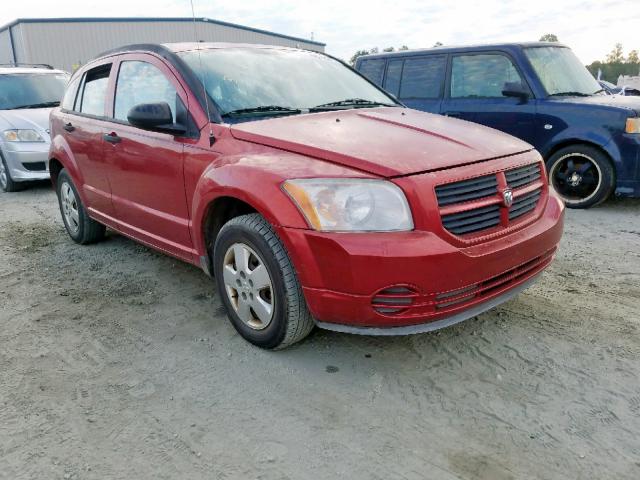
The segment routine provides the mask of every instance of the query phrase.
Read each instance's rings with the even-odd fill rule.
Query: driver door
[[[183,139],[172,134],[144,130],[130,125],[126,115],[133,106],[144,103],[167,102],[172,111],[175,124],[177,111],[186,114],[187,96],[171,71],[158,59],[150,55],[132,54],[123,56],[115,67],[117,71],[111,113],[112,120],[103,137],[106,161],[109,165],[109,176],[112,189],[112,199],[117,220],[124,232],[167,252],[190,261],[194,252],[189,229],[189,213],[186,200],[184,182],[184,148]]]

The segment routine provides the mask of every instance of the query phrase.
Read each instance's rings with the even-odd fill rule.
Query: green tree
[[[612,51],[608,54],[606,59],[608,64],[609,63],[622,63],[624,60],[623,47],[621,43],[617,43]]]
[[[402,51],[409,50],[409,47],[407,45],[403,45],[397,50]]]
[[[355,52],[355,53],[351,58],[349,62],[350,62],[351,65],[355,65],[356,60],[361,56],[369,55],[371,51],[367,50],[359,50]]]
[[[555,34],[547,33],[549,34],[545,34],[540,37],[539,41],[544,42],[559,42],[558,38]]]
[[[635,49],[630,51],[627,57],[627,63],[636,64],[640,63],[640,60],[638,50],[635,50]]]
[[[387,47],[383,49],[383,52],[394,52],[395,50],[395,49],[392,45],[391,47]]]
[[[434,47],[438,47],[443,46],[443,43],[439,41],[438,41],[432,46]]]

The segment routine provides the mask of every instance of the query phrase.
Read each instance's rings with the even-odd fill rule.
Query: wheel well
[[[205,245],[208,257],[209,267],[211,272],[212,262],[211,254],[214,242],[223,225],[233,218],[250,213],[257,213],[257,210],[247,203],[233,197],[220,197],[210,204],[206,213],[203,226]]]
[[[53,158],[49,160],[49,169],[50,173],[51,181],[55,189],[57,182],[57,180],[58,176],[61,170],[64,168],[61,162],[54,158]]]
[[[546,155],[544,159],[546,163],[549,159],[552,156],[558,151],[566,147],[574,145],[580,145],[590,147],[595,149],[601,152],[607,159],[615,172],[615,165],[611,157],[600,145],[586,141],[576,140],[566,140],[554,146]]]

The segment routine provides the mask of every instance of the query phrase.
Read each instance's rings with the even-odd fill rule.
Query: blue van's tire
[[[562,148],[549,157],[546,163],[550,184],[563,200],[568,208],[585,209],[599,204],[605,201],[613,191],[615,186],[615,170],[608,156],[597,148],[586,145],[577,144]]]

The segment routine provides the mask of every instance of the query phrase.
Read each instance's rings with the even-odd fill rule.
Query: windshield
[[[328,108],[352,108],[377,104],[394,104],[393,100],[340,62],[324,55],[308,51],[261,48],[227,48],[185,52],[180,55],[205,84],[207,92],[220,108],[222,115],[243,110],[261,108],[275,114],[287,113],[272,107],[283,107],[290,110],[306,110],[321,106]],[[337,101],[339,105],[328,105]]]
[[[64,93],[64,90],[69,77],[64,74],[6,74],[0,75],[0,110],[23,108],[34,108],[50,106],[54,106],[59,103]]]
[[[603,90],[591,74],[570,49],[565,47],[533,47],[525,49],[526,54],[543,85],[549,95],[574,95],[581,96],[592,95]]]

